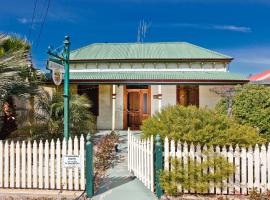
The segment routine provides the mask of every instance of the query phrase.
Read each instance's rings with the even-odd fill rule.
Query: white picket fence
[[[83,136],[81,136],[79,141],[77,137],[72,140],[70,137],[68,141],[64,140],[61,143],[59,139],[57,141],[51,140],[49,144],[47,139],[44,144],[43,140],[39,142],[35,141],[33,142],[27,141],[18,142],[0,141],[0,188],[17,188],[40,189],[84,190],[85,188],[85,141]],[[79,155],[80,157],[81,167],[77,168],[65,168],[63,165],[63,155]]]
[[[145,140],[140,139],[139,135],[135,136],[129,129],[128,131],[128,170],[134,174],[140,181],[142,181],[145,186],[153,192],[154,192],[154,148],[153,137],[149,138]]]
[[[170,170],[169,156],[170,157],[182,159],[186,163],[189,157],[198,162],[201,162],[207,158],[202,155],[202,151],[207,150],[212,150],[221,155],[225,157],[230,162],[235,166],[235,173],[228,180],[223,182],[226,187],[221,188],[214,183],[210,183],[211,186],[208,193],[217,194],[248,194],[248,191],[253,188],[257,188],[259,192],[264,192],[268,189],[270,189],[270,144],[267,146],[264,145],[246,148],[237,146],[234,149],[231,145],[228,149],[225,147],[209,147],[203,146],[184,143],[172,141],[169,141],[166,137],[164,144],[164,169]],[[182,192],[188,193],[197,191],[188,191],[186,190]],[[208,170],[214,170],[213,168]]]

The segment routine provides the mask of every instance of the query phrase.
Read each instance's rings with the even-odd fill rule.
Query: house
[[[261,84],[266,85],[270,85],[270,70],[267,70],[263,72],[255,75],[250,76],[249,79],[252,82],[250,83]]]
[[[79,94],[84,93],[88,95],[93,105],[92,111],[97,117],[97,129],[127,129],[128,126],[134,129],[139,129],[142,121],[168,105],[180,104],[185,106],[192,105],[213,108],[221,97],[211,91],[211,88],[218,86],[242,84],[250,81],[243,76],[228,72],[228,66],[234,58],[185,42],[165,42],[163,43],[102,43],[92,44],[72,51],[70,57],[70,85],[71,89]]]

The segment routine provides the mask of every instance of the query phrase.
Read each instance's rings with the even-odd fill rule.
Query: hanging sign
[[[63,156],[63,164],[65,168],[75,168],[80,167],[81,162],[80,161],[80,157],[76,155],[65,155],[67,156]]]
[[[58,63],[54,62],[50,60],[48,62],[48,70],[49,68],[52,72],[52,78],[55,85],[59,86],[61,83],[63,79],[63,73],[65,72],[64,67],[64,66]]]

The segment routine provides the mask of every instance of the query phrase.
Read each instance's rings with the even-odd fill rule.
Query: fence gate
[[[145,186],[153,192],[154,192],[154,144],[153,137],[143,140],[142,138],[141,140],[139,135],[133,135],[128,128],[128,170],[134,174]]]

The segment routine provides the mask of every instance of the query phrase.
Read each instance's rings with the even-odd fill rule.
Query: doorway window
[[[99,86],[97,85],[78,85],[78,93],[79,95],[86,94],[88,98],[89,99],[92,106],[91,105],[90,111],[91,111],[93,115],[98,116],[99,114]]]

